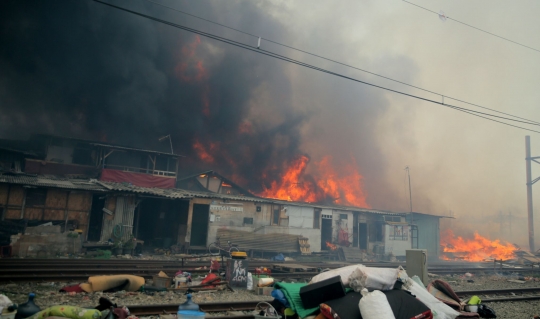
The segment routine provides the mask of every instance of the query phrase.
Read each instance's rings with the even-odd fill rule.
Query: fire
[[[369,207],[366,202],[366,198],[362,186],[362,177],[355,167],[355,163],[345,166],[342,174],[339,174],[332,165],[332,158],[329,156],[325,157],[319,162],[314,164],[311,175],[306,173],[310,159],[303,154],[291,162],[289,166],[279,180],[272,181],[269,188],[265,188],[262,192],[258,194],[260,196],[292,201],[315,202],[320,202],[326,200],[330,200],[337,204],[348,205],[362,207]]]
[[[209,96],[210,90],[209,85],[204,83],[209,77],[208,71],[205,67],[202,59],[196,53],[197,49],[201,42],[200,36],[196,36],[194,42],[184,45],[181,50],[181,61],[176,66],[174,70],[178,78],[184,82],[202,85],[203,89],[201,98],[202,102],[202,113],[208,118],[210,114],[210,100]]]
[[[338,246],[333,244],[329,242],[326,242],[326,246],[331,250],[335,250],[338,249]]]
[[[455,236],[452,230],[446,230],[441,235],[441,240],[444,252],[459,253],[460,257],[469,261],[483,261],[487,259],[500,259],[507,260],[515,257],[514,253],[517,249],[514,245],[507,243],[502,243],[499,239],[492,241],[476,233],[474,235],[474,239],[465,239],[459,236]],[[444,256],[443,259],[451,259]]]
[[[193,145],[193,148],[196,152],[198,156],[201,160],[205,162],[212,163],[215,161],[214,157],[208,152],[202,143],[197,140],[196,139]],[[211,148],[212,150],[212,145]]]

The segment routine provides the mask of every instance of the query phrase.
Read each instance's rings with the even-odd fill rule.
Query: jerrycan
[[[27,318],[42,310],[34,303],[35,294],[30,292],[28,300],[26,303],[20,304],[18,306],[18,310],[15,319],[20,319]]]

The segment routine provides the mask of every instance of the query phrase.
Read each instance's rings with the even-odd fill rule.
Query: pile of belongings
[[[429,284],[427,289],[417,276],[410,278],[402,267],[394,268],[385,268],[369,267],[362,265],[352,265],[321,273],[313,278],[308,284],[298,283],[275,283],[271,296],[275,297],[271,304],[277,310],[279,314],[287,318],[340,319],[458,319],[471,318],[496,318],[494,311],[485,305],[479,305],[476,312],[465,311],[467,305],[457,296],[448,283],[441,280],[436,280]]]

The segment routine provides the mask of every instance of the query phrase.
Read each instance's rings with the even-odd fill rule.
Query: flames
[[[258,194],[259,196],[292,201],[313,202],[319,202],[328,201],[338,204],[362,207],[369,207],[366,202],[366,198],[362,186],[362,176],[357,170],[354,161],[350,164],[342,167],[341,174],[336,170],[332,164],[332,157],[328,156],[324,157],[321,161],[314,163],[314,167],[311,168],[310,174],[306,174],[310,160],[306,155],[301,155],[292,161],[283,174],[270,183],[270,187],[266,188]]]
[[[338,246],[329,242],[326,242],[326,246],[331,250],[334,251],[332,250],[337,250],[338,248]]]
[[[507,260],[515,257],[514,253],[517,249],[514,245],[507,243],[503,243],[499,240],[492,241],[476,233],[474,235],[474,239],[465,239],[459,236],[455,236],[452,230],[447,230],[441,233],[441,243],[444,252],[455,253],[455,256],[468,261],[484,261],[488,259],[500,259]],[[443,256],[443,259],[452,259],[447,256]]]
[[[201,38],[197,35],[194,40],[194,41],[183,46],[181,50],[181,57],[180,61],[176,66],[174,70],[177,77],[183,82],[202,85],[202,91],[201,95],[202,103],[202,112],[207,118],[210,114],[210,88],[206,81],[209,77],[208,71],[204,65],[202,58],[196,54],[198,48],[201,43]]]

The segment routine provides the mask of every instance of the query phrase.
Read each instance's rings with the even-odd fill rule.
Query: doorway
[[[192,223],[191,230],[191,235],[190,246],[207,247],[207,241],[209,218],[209,209],[210,205],[204,204],[194,204],[193,207]]]
[[[332,243],[332,219],[322,217],[321,222],[322,220],[321,227],[321,250],[329,250],[329,249],[326,244],[328,242]]]
[[[92,241],[97,242],[100,240],[101,236],[103,217],[103,210],[105,203],[105,199],[104,195],[93,195],[88,231],[87,241],[92,242]]]
[[[368,246],[368,230],[367,223],[359,223],[358,226],[358,233],[359,249],[363,250],[367,250],[368,249],[367,244]]]

